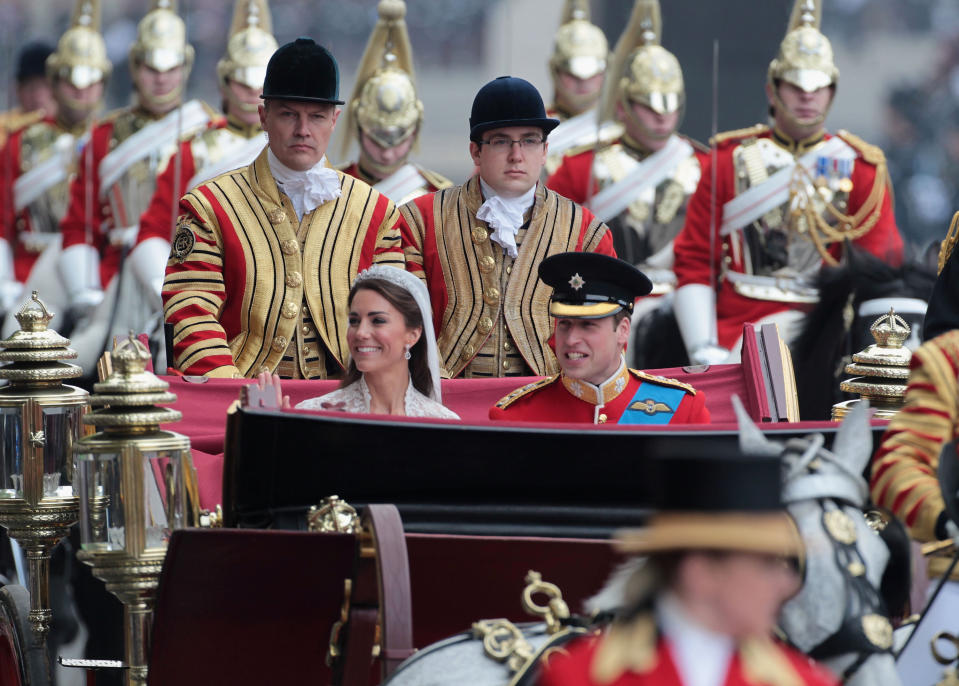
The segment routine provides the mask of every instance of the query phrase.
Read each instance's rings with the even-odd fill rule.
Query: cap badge
[[[585,282],[583,278],[577,273],[570,278],[568,283],[572,289],[578,291],[584,286]]]

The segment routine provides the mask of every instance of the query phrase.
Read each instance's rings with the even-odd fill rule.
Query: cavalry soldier
[[[814,0],[796,0],[788,31],[769,67],[766,88],[774,127],[762,125],[719,135],[713,142],[716,170],[705,169],[688,207],[685,226],[674,242],[675,272],[679,283],[674,308],[687,351],[694,364],[726,361],[732,348],[737,360],[743,323],[778,322],[787,341],[794,337],[805,308],[818,301],[815,280],[822,264],[835,265],[840,258],[846,239],[893,265],[901,261],[902,243],[894,218],[885,157],[880,149],[843,130],[833,137],[822,126],[834,96],[838,75],[829,41],[819,30],[821,10]]]
[[[359,160],[344,167],[342,171],[369,184],[399,205],[421,195],[451,186],[452,182],[440,175],[407,161],[411,151],[417,144],[423,120],[423,103],[417,98],[411,45],[404,19],[406,7],[402,0],[381,0],[378,6],[379,20],[374,28],[361,61],[353,91],[346,112],[346,130],[343,139],[343,154],[347,154],[354,138],[359,143]]]
[[[180,214],[162,291],[166,321],[174,326],[175,367],[186,374],[220,377],[254,377],[264,368],[285,378],[327,378],[341,375],[348,360],[347,329],[349,289],[357,273],[376,263],[405,267],[397,211],[392,202],[361,181],[326,167],[324,158],[339,112],[339,71],[334,57],[310,38],[300,38],[279,48],[267,65],[259,117],[269,143],[253,163],[202,184],[180,199]]]
[[[175,226],[179,199],[188,191],[203,182],[227,172],[250,164],[266,146],[258,111],[267,63],[279,46],[272,34],[272,23],[267,0],[237,0],[225,55],[218,63],[217,70],[225,120],[182,142],[178,154],[172,157],[158,178],[156,189],[148,207],[141,217],[136,245],[127,259],[141,286],[154,296],[155,312],[161,311],[161,290]]]
[[[645,556],[641,565],[635,567],[619,592],[608,589],[620,604],[616,618],[606,632],[579,639],[547,658],[538,682],[543,686],[692,686],[706,684],[766,686],[836,686],[839,681],[801,654],[775,641],[772,636],[780,606],[801,588],[798,566],[804,544],[780,501],[779,462],[775,457],[750,460],[720,459],[666,461],[663,466],[665,503],[645,528],[619,534],[618,547],[622,552]]]
[[[71,185],[69,209],[62,223],[63,250],[59,258],[59,272],[69,308],[78,321],[93,317],[94,323],[78,329],[71,339],[84,369],[91,369],[105,344],[111,322],[116,321],[143,332],[150,314],[148,293],[129,283],[122,289],[123,301],[114,307],[120,284],[115,281],[124,256],[136,237],[138,221],[153,194],[158,173],[176,149],[181,139],[207,127],[216,115],[207,105],[194,100],[180,106],[193,59],[193,47],[186,42],[186,24],[176,13],[175,0],[156,0],[137,27],[137,39],[129,51],[130,67],[136,94],[135,105],[112,113],[93,128],[90,141],[81,152],[78,172]]]
[[[660,9],[658,0],[637,0],[629,25],[617,44],[610,73],[611,81],[600,112],[603,120],[615,119],[622,127],[622,136],[607,144],[571,152],[547,182],[549,188],[587,206],[600,218],[609,224],[618,257],[637,266],[653,281],[653,295],[660,295],[673,290],[676,281],[672,271],[672,241],[683,225],[687,201],[699,183],[705,148],[676,133],[685,102],[684,82],[680,65],[675,56],[660,45]]]
[[[46,60],[53,51],[51,46],[42,41],[30,42],[21,49],[18,56],[16,74],[16,94],[18,106],[10,110],[0,113],[0,146],[5,144],[8,134],[26,126],[35,123],[45,117],[54,117],[56,113],[56,105],[51,86],[46,75]]]
[[[566,0],[563,10],[561,24],[555,36],[553,53],[549,65],[554,87],[554,101],[547,109],[547,115],[561,121],[560,125],[551,133],[550,150],[546,165],[546,174],[552,174],[559,166],[565,153],[572,148],[593,144],[597,139],[598,120],[596,107],[601,95],[607,68],[609,48],[605,34],[599,27],[591,23],[588,0]],[[604,123],[599,137],[606,139],[616,134],[616,127]]]
[[[606,255],[570,252],[551,256],[541,262],[538,273],[542,282],[553,289],[548,312],[555,320],[554,347],[562,372],[519,389],[500,400],[490,411],[490,418],[496,420],[660,425],[689,423],[704,424],[710,421],[703,394],[687,384],[628,368],[623,355],[630,331],[630,317],[635,299],[651,292],[651,281],[636,268],[621,260]]]
[[[424,274],[431,296],[441,364],[451,377],[484,377],[556,374],[558,366],[549,342],[552,332],[547,307],[550,289],[536,280],[539,263],[546,257],[559,252],[584,251],[614,254],[608,228],[587,210],[538,183],[548,151],[546,137],[560,122],[547,116],[540,93],[528,81],[504,75],[484,85],[475,97],[471,113],[469,150],[478,172],[463,185],[419,197],[399,208],[405,223],[408,269]]]
[[[70,174],[75,173],[79,148],[85,143],[94,112],[101,106],[106,79],[112,70],[100,32],[100,6],[98,0],[77,0],[70,26],[60,39],[56,50],[46,59],[46,76],[52,89],[57,115],[48,116],[13,133],[8,140],[0,161],[0,188],[3,194],[1,207],[6,239],[0,239],[0,311],[9,311],[44,249],[60,238],[60,223],[67,209]],[[40,269],[56,270],[56,263],[48,259],[46,266]]]

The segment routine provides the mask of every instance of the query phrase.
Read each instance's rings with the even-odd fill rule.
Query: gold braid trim
[[[732,140],[759,136],[769,131],[769,127],[764,124],[756,124],[752,126],[720,133],[710,138],[709,143],[712,147]]]
[[[946,236],[941,243],[938,258],[938,269],[937,274],[941,273],[946,263],[950,257],[954,249],[957,242],[959,242],[959,211],[953,217]]]

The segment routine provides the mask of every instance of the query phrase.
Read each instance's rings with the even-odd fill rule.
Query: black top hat
[[[496,128],[518,126],[533,126],[542,128],[545,136],[560,124],[559,120],[547,117],[544,104],[541,95],[533,85],[524,79],[508,76],[501,76],[483,86],[474,98],[470,119],[470,140],[479,141],[482,133]]]
[[[16,75],[16,82],[22,82],[31,78],[44,76],[46,72],[45,67],[46,60],[54,51],[53,47],[45,42],[37,41],[28,44],[22,48],[19,54]]]
[[[310,38],[302,37],[280,47],[272,56],[267,66],[262,98],[266,100],[272,99],[335,104],[344,104],[344,101],[338,99],[339,75],[337,62],[330,52]]]
[[[550,314],[556,317],[596,319],[612,315],[623,309],[631,311],[636,298],[647,294],[653,289],[650,280],[631,264],[618,259],[597,253],[569,252],[553,255],[543,260],[539,266],[539,278],[554,289],[550,305]]]

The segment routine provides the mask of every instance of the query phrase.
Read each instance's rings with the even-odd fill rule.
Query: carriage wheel
[[[28,619],[30,606],[29,593],[22,585],[8,585],[0,588],[0,684],[16,686],[50,686],[51,682],[50,666],[43,645],[34,640],[32,630]]]

